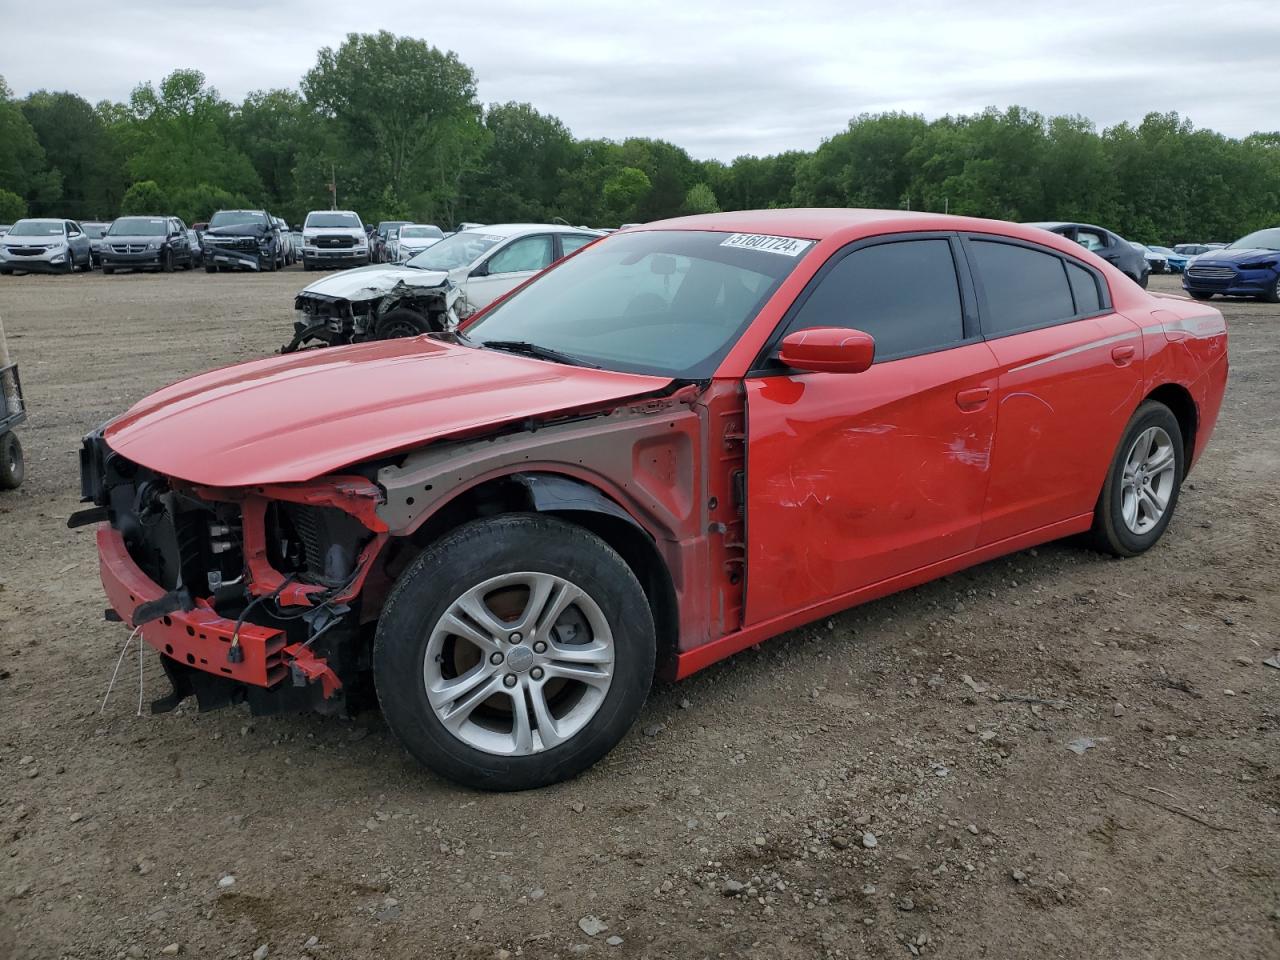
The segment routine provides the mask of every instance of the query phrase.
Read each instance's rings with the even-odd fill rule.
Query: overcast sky
[[[1275,0],[1159,0],[1146,4],[988,0],[984,2],[793,0],[759,3],[742,0],[593,0],[375,3],[279,0],[63,2],[41,6],[0,0],[0,71],[19,97],[35,89],[72,90],[91,100],[125,99],[138,81],[157,81],[174,68],[197,66],[228,99],[240,100],[249,90],[296,86],[322,46],[338,46],[347,32],[385,29],[455,51],[476,73],[483,102],[522,100],[561,118],[578,137],[657,136],[681,145],[701,159],[812,148],[860,113],[902,109],[932,117],[1018,103],[1043,112],[1084,114],[1103,127],[1158,111],[1176,110],[1196,123],[1234,136],[1280,128],[1280,3]]]

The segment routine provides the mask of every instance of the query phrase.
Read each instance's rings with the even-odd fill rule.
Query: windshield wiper
[[[482,347],[500,350],[565,364],[600,369],[598,365],[590,363],[584,360],[562,352],[526,341],[510,340],[492,340],[481,343]]]

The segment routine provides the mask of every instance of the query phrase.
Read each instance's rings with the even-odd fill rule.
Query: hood
[[[1235,265],[1264,260],[1280,262],[1280,251],[1261,248],[1244,248],[1240,249],[1217,249],[1195,256],[1197,265],[1210,265],[1214,263],[1218,263]]]
[[[249,235],[262,236],[271,232],[271,227],[256,222],[243,222],[245,223],[231,224],[215,228],[211,227],[206,229],[205,233],[212,236],[245,236]]]
[[[367,235],[363,229],[358,227],[305,227],[301,232],[304,237],[309,238],[319,236],[348,236],[358,239],[367,240]]]
[[[28,247],[50,247],[66,245],[66,238],[57,236],[16,236],[9,234],[0,235],[0,245]]]
[[[368,459],[401,451],[439,439],[489,429],[514,421],[597,408],[668,387],[671,379],[570,366],[420,337],[327,348],[247,363],[193,377],[152,394],[106,426],[104,439],[115,452],[162,474],[205,485],[228,487],[304,481]]]
[[[316,294],[323,297],[358,301],[380,297],[393,290],[399,283],[419,287],[439,287],[449,279],[449,274],[442,271],[427,271],[409,267],[385,264],[378,264],[341,271],[322,278],[304,288],[299,295]]]
[[[168,237],[153,235],[139,235],[115,234],[93,242],[116,243],[125,243],[134,244],[154,242],[161,243],[165,241]]]

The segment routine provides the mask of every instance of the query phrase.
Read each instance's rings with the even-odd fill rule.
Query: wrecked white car
[[[399,265],[373,265],[332,274],[304,288],[295,299],[294,339],[282,349],[286,354],[307,345],[335,345],[416,335],[450,328],[460,320],[485,307],[553,263],[598,238],[601,234],[573,227],[529,224],[489,225],[453,234]]]

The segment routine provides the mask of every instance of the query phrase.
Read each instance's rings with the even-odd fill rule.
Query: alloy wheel
[[[1121,484],[1121,512],[1124,523],[1133,534],[1145,535],[1159,523],[1167,508],[1176,483],[1176,458],[1172,441],[1169,435],[1162,427],[1152,426],[1141,432],[1126,454]]]
[[[492,754],[523,757],[553,748],[586,728],[604,701],[613,679],[615,658],[614,636],[600,607],[584,590],[564,578],[547,573],[519,572],[491,578],[466,591],[451,604],[432,630],[425,652],[423,675],[427,699],[437,718],[451,734],[470,747]]]

